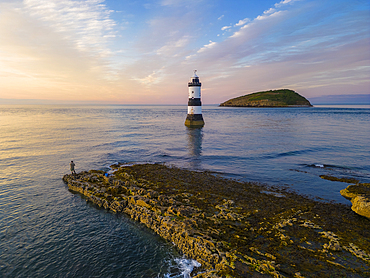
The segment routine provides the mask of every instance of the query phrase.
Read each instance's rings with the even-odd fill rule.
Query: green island
[[[273,187],[257,183],[243,182],[226,178],[211,172],[190,171],[160,164],[141,164],[129,166],[116,164],[111,166],[115,171],[108,177],[104,171],[96,170],[85,171],[74,175],[65,175],[63,179],[70,191],[78,193],[96,205],[115,212],[124,214],[141,223],[169,242],[174,244],[182,254],[199,262],[201,267],[194,269],[191,275],[198,278],[223,277],[370,277],[370,219],[353,212],[348,205],[317,201],[280,187]],[[361,193],[358,184],[350,192]]]
[[[292,90],[286,89],[281,89],[279,90],[274,90],[258,92],[234,98],[226,101],[220,104],[220,106],[237,107],[312,107],[311,103],[304,97]]]

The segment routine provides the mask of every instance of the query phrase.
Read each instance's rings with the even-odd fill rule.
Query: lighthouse
[[[202,116],[201,101],[201,83],[199,82],[199,78],[196,73],[197,71],[198,70],[194,70],[194,74],[191,78],[189,83],[188,84],[189,93],[188,110],[187,117],[185,123],[186,126],[191,127],[200,127],[204,126],[204,121]]]

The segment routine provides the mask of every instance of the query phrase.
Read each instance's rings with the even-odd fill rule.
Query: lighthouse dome
[[[194,74],[193,75],[190,79],[190,82],[188,84],[189,87],[194,86],[201,86],[201,83],[199,82],[199,78],[196,73],[197,71],[198,70],[194,70]]]

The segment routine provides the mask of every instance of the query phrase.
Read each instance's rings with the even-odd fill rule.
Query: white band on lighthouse
[[[193,87],[189,87],[189,99],[194,98],[201,98],[201,93],[200,86],[191,86]]]
[[[200,106],[188,106],[188,114],[202,114],[202,107]]]

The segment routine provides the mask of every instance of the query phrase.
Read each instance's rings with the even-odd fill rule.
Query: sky
[[[221,103],[231,98],[259,91],[285,88],[294,90],[308,99],[336,95],[359,95],[370,94],[370,2],[366,0],[260,0],[144,0],[113,0],[0,0],[0,99],[33,100],[111,104],[187,104],[188,92],[187,84],[195,69],[202,83],[202,104]]]

